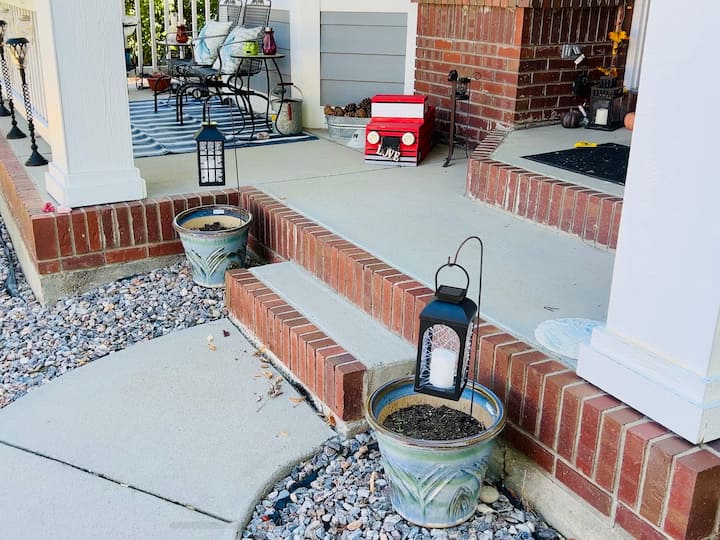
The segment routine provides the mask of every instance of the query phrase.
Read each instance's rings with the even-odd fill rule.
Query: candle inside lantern
[[[608,117],[608,109],[606,108],[600,108],[596,110],[595,120],[595,124],[600,125],[607,125]]]
[[[454,351],[444,348],[434,348],[431,353],[429,381],[431,385],[440,388],[449,388],[454,385],[456,354]]]

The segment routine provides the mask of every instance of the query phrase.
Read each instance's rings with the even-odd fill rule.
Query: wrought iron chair
[[[218,59],[212,67],[191,65],[181,71],[182,81],[176,93],[176,119],[181,125],[183,121],[183,101],[188,94],[196,99],[207,99],[217,95],[222,99],[233,97],[244,101],[242,86],[243,78],[247,78],[260,72],[264,64],[259,60],[241,61],[233,57],[238,47],[248,39],[257,41],[260,48],[264,29],[268,26],[272,4],[271,0],[245,0],[240,23],[231,29],[225,41],[218,49]]]

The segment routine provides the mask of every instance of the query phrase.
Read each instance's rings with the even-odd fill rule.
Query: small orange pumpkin
[[[625,115],[624,120],[624,126],[629,130],[633,130],[635,121],[635,112],[630,112]]]

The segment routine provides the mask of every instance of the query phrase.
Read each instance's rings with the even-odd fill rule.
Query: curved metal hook
[[[478,285],[477,310],[478,308],[477,317],[479,320],[482,288],[482,275],[483,267],[484,245],[481,239],[477,236],[473,235],[468,237],[460,243],[456,251],[454,258],[448,257],[448,263],[441,268],[447,266],[452,267],[457,266],[463,269],[467,276],[467,273],[463,267],[457,263],[458,258],[463,247],[471,240],[477,240],[480,245],[480,259]],[[474,375],[477,380],[478,374],[479,340],[475,335],[474,342],[475,349],[474,360]],[[472,416],[474,401],[474,393],[471,394],[470,411],[470,415]],[[436,282],[437,280],[437,272],[436,274]]]

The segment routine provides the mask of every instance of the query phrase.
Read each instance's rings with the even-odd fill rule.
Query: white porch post
[[[302,3],[298,2],[291,4],[290,8],[291,68],[293,82],[302,89],[306,97],[303,101],[303,123],[306,127],[317,128],[323,127],[325,122],[320,103],[320,0],[303,0]]]
[[[46,189],[60,204],[72,207],[139,199],[146,196],[145,183],[133,163],[132,144],[128,111],[128,99],[121,20],[122,12],[119,2],[99,2],[95,0],[75,0],[70,10],[65,0],[36,0],[38,35],[42,52],[44,84],[47,106],[52,158],[46,177]]]
[[[606,329],[594,332],[590,345],[581,351],[577,373],[693,443],[720,438],[720,231],[717,216],[720,187],[717,172],[717,127],[720,123],[720,110],[710,104],[696,103],[697,110],[703,112],[700,122],[686,117],[688,93],[707,84],[706,37],[714,34],[720,7],[714,0],[702,0],[690,9],[679,9],[675,3],[651,2],[643,59],[638,105]]]

